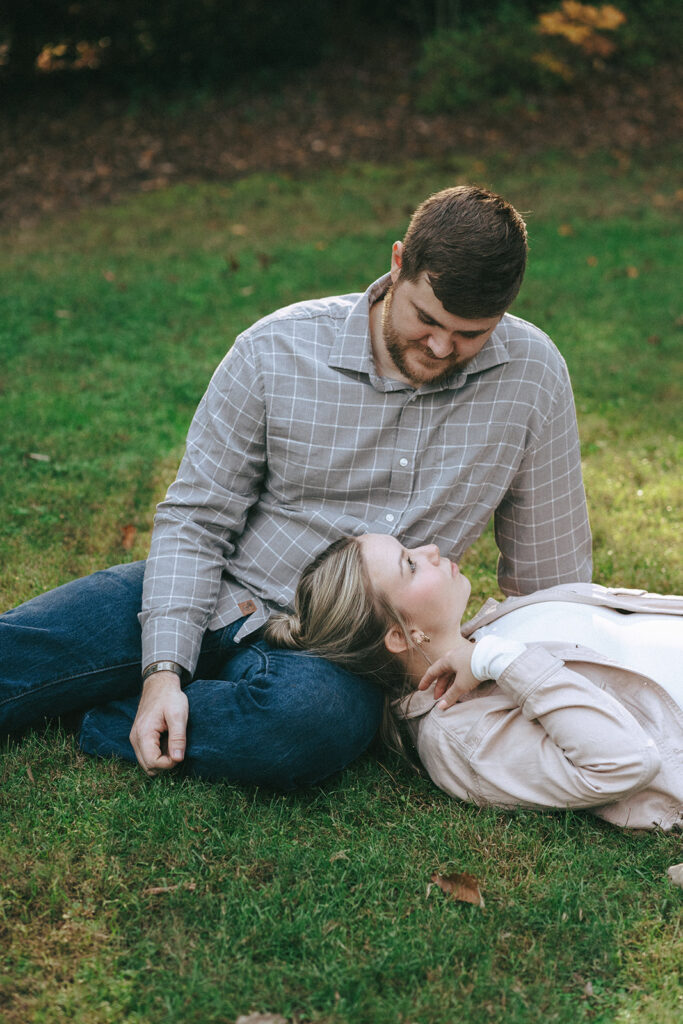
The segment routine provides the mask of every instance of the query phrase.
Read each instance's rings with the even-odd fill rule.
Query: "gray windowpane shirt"
[[[369,532],[392,533],[409,547],[435,541],[445,556],[457,560],[481,534],[493,514],[499,554],[498,577],[502,592],[513,595],[591,578],[591,543],[582,478],[574,402],[566,364],[549,338],[534,326],[507,313],[477,356],[446,383],[419,387],[377,376],[372,357],[368,310],[386,291],[391,279],[386,274],[364,293],[300,302],[265,317],[240,335],[214,374],[192,422],[177,477],[157,511],[143,594],[143,664],[170,659],[193,672],[204,632],[248,616],[237,637],[246,636],[263,624],[272,610],[291,607],[298,576],[307,562],[339,535]]]

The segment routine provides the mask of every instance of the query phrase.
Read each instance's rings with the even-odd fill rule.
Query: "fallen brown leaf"
[[[133,548],[137,533],[137,529],[133,524],[128,524],[122,528],[121,535],[121,545],[124,550],[129,551]]]
[[[169,886],[154,886],[148,887],[143,890],[143,895],[156,895],[168,893],[176,891],[180,889],[184,889],[188,891],[194,891],[196,888],[196,882],[185,882]]]
[[[477,879],[469,873],[460,873],[456,872],[446,876],[434,871],[431,877],[431,882],[440,888],[443,892],[459,901],[471,903],[482,908],[485,906],[479,887]]]
[[[259,1013],[253,1013],[248,1015],[242,1015],[236,1019],[236,1024],[288,1024],[287,1019],[278,1014],[267,1013],[263,1014]]]

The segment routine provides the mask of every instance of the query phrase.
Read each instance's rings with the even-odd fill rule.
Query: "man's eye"
[[[417,567],[415,562],[412,558],[408,556],[407,559],[407,563],[409,567],[411,573],[415,573]]]

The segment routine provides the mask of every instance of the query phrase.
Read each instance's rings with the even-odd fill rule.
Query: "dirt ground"
[[[374,56],[358,66],[321,66],[275,92],[234,91],[229,98],[148,104],[94,93],[68,102],[57,92],[7,103],[0,112],[0,224],[29,225],[46,214],[117,201],[133,193],[162,189],[174,183],[233,179],[255,171],[307,172],[352,161],[392,161],[408,158],[435,158],[460,152],[482,157],[495,150],[531,153],[550,146],[579,153],[605,148],[620,157],[639,151],[666,156],[667,146],[682,139],[683,93],[679,69],[667,65],[637,79],[621,74],[598,80],[574,95],[535,97],[519,110],[505,114],[487,109],[468,110],[453,116],[425,116],[414,109],[410,71],[412,56],[404,42],[387,43],[381,62]]]

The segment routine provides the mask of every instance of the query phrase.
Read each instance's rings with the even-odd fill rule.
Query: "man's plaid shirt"
[[[370,532],[392,533],[409,547],[435,541],[444,555],[455,560],[482,534],[492,514],[500,553],[498,575],[502,592],[512,595],[591,578],[591,548],[572,391],[564,360],[548,337],[532,325],[507,313],[476,358],[445,384],[414,387],[376,376],[370,343],[369,310],[391,283],[388,274],[363,293],[298,303],[267,316],[240,335],[216,371],[193,419],[176,481],[157,510],[143,596],[143,664],[170,659],[193,672],[205,629],[217,629],[248,613],[238,638],[260,627],[272,610],[291,606],[298,575],[309,560],[340,535]]]

